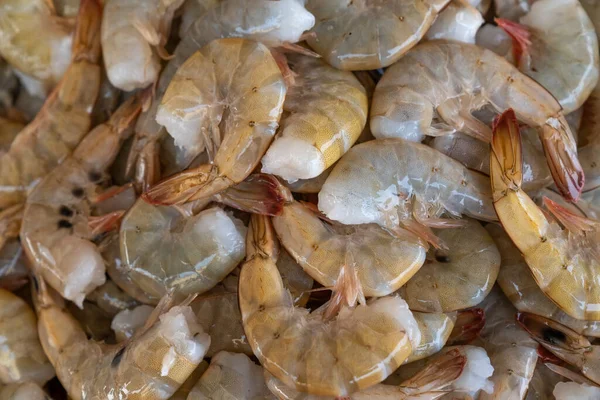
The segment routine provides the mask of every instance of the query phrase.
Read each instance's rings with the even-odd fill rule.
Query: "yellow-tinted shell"
[[[413,312],[413,316],[417,322],[421,335],[421,340],[419,344],[405,361],[405,364],[431,356],[441,350],[447,342],[454,327],[454,322],[452,318],[445,314],[441,313],[429,313]]]

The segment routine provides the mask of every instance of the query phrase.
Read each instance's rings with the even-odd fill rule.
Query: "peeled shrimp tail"
[[[79,11],[73,43],[72,54],[72,61],[78,61],[85,60],[92,63],[97,63],[100,55],[100,28],[102,17],[102,0],[82,0]]]
[[[456,380],[462,373],[467,361],[466,355],[459,349],[455,348],[445,353],[429,364],[416,375],[400,384],[403,392],[412,396],[424,395],[442,391],[446,387]]]

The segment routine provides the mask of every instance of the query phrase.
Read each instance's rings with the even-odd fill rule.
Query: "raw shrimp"
[[[88,339],[76,320],[64,309],[61,299],[46,284],[39,275],[36,279],[37,286],[34,295],[38,317],[38,328],[42,345],[51,362],[55,367],[57,376],[70,397],[75,400],[131,399],[136,398],[154,400],[168,399],[196,368],[201,361],[210,343],[210,337],[203,332],[189,306],[176,306],[159,316],[157,321],[127,343],[122,345],[109,346]],[[159,314],[160,308],[154,313]]]
[[[28,196],[23,218],[20,237],[29,260],[38,267],[48,283],[65,297],[81,307],[84,297],[93,290],[105,282],[105,266],[99,250],[92,241],[97,234],[110,229],[122,214],[115,212],[96,218],[91,216],[94,197],[101,198],[96,192],[103,179],[103,175],[116,156],[122,143],[131,132],[128,128],[135,120],[141,108],[141,95],[130,97],[117,111],[106,124],[100,125],[90,132],[77,147],[71,156],[46,176]]]
[[[352,309],[342,305],[338,315],[331,320],[325,321],[323,307],[309,314],[306,309],[294,307],[292,298],[285,288],[275,264],[278,251],[273,231],[268,218],[254,214],[251,221],[247,241],[247,259],[242,268],[239,284],[239,302],[245,332],[255,355],[268,371],[287,385],[300,391],[318,395],[341,396],[364,389],[382,381],[407,358],[420,341],[420,335],[417,324],[404,301],[397,297],[383,297]]]
[[[169,400],[187,400],[190,392],[206,370],[209,368],[209,364],[205,359],[200,364],[187,379],[173,395]]]
[[[433,312],[447,312],[459,310],[475,306],[483,300],[491,290],[498,275],[500,264],[500,254],[493,240],[479,222],[467,218],[465,227],[439,230],[434,233],[445,243],[449,250],[431,250],[432,259],[424,264],[421,268],[398,292],[402,298],[406,300],[412,311]]]
[[[175,139],[176,144],[184,146],[192,152],[201,151],[195,143],[204,143],[203,138],[218,147],[213,163],[190,169],[165,180],[144,193],[144,198],[156,204],[167,204],[182,203],[213,195],[244,180],[257,165],[270,144],[278,125],[286,92],[286,86],[278,66],[267,47],[260,43],[241,39],[218,39],[205,46],[186,61],[176,73],[163,98],[157,114],[157,122],[163,124]]]
[[[558,357],[580,371],[587,378],[597,384],[600,384],[600,346],[592,345],[586,337],[570,329],[563,325],[546,318],[534,314],[526,313],[519,313],[517,318],[522,327],[526,329],[529,334],[545,348]]]
[[[46,89],[53,87],[61,78],[67,69],[71,57],[72,27],[65,21],[54,15],[54,8],[51,1],[41,0],[1,0],[0,5],[0,55],[18,70],[37,79],[42,80]],[[74,39],[77,41],[77,32]]]
[[[556,400],[592,400],[600,398],[600,387],[596,386],[592,386],[573,382],[561,382],[556,385],[553,394]]]
[[[543,363],[539,362],[535,368],[533,376],[529,384],[526,400],[555,400],[555,399],[552,393],[556,385],[561,382],[565,381],[565,378],[551,370]]]
[[[14,204],[24,202],[28,190],[65,158],[71,154],[82,138],[90,129],[90,114],[98,93],[100,81],[100,68],[98,64],[100,50],[98,37],[99,21],[102,10],[98,0],[84,0],[80,9],[73,45],[73,54],[72,61],[63,78],[46,101],[43,108],[33,121],[22,130],[12,143],[9,151],[0,157],[0,185],[3,189],[0,193],[0,209]],[[36,35],[36,40],[45,35]]]
[[[597,155],[600,154],[600,136],[599,132],[600,122],[600,84],[593,91],[583,107],[583,113],[582,122],[580,130],[580,136],[587,138],[587,143],[579,149],[579,158],[585,173],[586,179],[584,188],[584,192],[588,192],[600,187],[600,162]]]
[[[266,385],[262,367],[255,364],[244,354],[239,354],[222,351],[211,358],[210,366],[201,377],[190,392],[187,400],[202,400],[217,399],[240,400],[264,400],[268,399],[275,400],[276,398],[269,390]]]
[[[0,384],[0,398],[4,400],[51,400],[44,392],[40,386],[35,383],[31,382],[24,382],[26,383],[12,384],[4,387]]]
[[[557,221],[548,218],[521,188],[522,176],[521,150],[519,128],[513,111],[508,109],[499,119],[495,127],[494,140],[492,144],[491,168],[491,177],[495,208],[500,221],[516,246],[523,255],[536,282],[545,294],[570,316],[577,319],[600,320],[600,288],[595,284],[596,278],[600,272],[598,245],[600,241],[598,223],[572,214],[552,201],[546,203],[559,220],[571,229],[562,230]]]
[[[467,355],[459,349],[454,349],[420,368],[417,374],[410,378],[403,381],[396,385],[382,384],[377,384],[362,391],[354,393],[343,398],[350,400],[387,400],[424,399],[435,399],[442,395],[451,384],[452,386],[466,369]],[[333,397],[312,395],[301,393],[287,386],[266,371],[265,375],[269,389],[280,399],[287,400],[333,400]]]
[[[491,5],[491,0],[469,0],[468,3],[472,6],[476,8],[481,14],[485,16],[487,13]]]
[[[137,306],[139,303],[123,291],[111,280],[107,280],[103,285],[97,288],[86,297],[87,300],[93,303],[106,312],[113,316],[122,311]]]
[[[145,305],[141,305],[131,309],[127,309],[122,311],[115,315],[111,323],[111,329],[114,331],[117,343],[122,342],[132,337],[137,329],[143,327],[145,323],[150,316],[153,310],[152,306]]]
[[[368,111],[368,103],[366,91],[357,78],[350,72],[336,70],[319,59],[299,54],[291,54],[286,57],[290,68],[294,75],[294,84],[289,87],[283,107],[284,111],[290,113],[282,119],[280,132],[262,159],[262,172],[275,174],[290,182],[305,179],[315,178],[336,162],[357,140],[366,124]]]
[[[77,15],[80,5],[80,0],[53,0],[56,10],[57,14],[64,17],[74,17]]]
[[[112,316],[99,307],[95,304],[86,300],[80,306],[70,302],[66,304],[66,311],[70,313],[79,324],[88,338],[96,341],[108,343],[113,343],[115,342],[111,328]]]
[[[316,22],[313,29],[314,35],[307,38],[309,45],[331,65],[341,70],[369,70],[385,67],[394,63],[419,41],[431,26],[442,9],[448,4],[449,0],[432,0],[415,3],[411,1],[403,0],[384,1],[378,0],[336,0],[325,2],[318,0],[308,0],[306,8],[316,16]]]
[[[479,335],[485,324],[485,317],[483,309],[479,308],[472,308],[470,309],[448,314],[454,320],[454,327],[447,341],[447,345],[464,345],[473,342]]]
[[[179,28],[179,37],[183,39],[188,30],[193,24],[193,23],[209,10],[225,0],[186,0],[181,8],[181,22]]]
[[[0,337],[2,337],[2,344],[0,348],[0,382],[5,384],[32,381],[42,385],[54,376],[54,370],[40,345],[36,323],[36,317],[30,306],[18,296],[0,288]]]
[[[23,123],[0,117],[0,157],[8,151],[10,150],[10,147],[13,141],[21,130],[26,126]]]
[[[588,97],[598,81],[598,42],[594,26],[578,0],[538,0],[531,6],[531,10],[516,23],[509,20],[496,19],[497,24],[513,37],[513,52],[516,64],[520,71],[533,78],[548,90],[559,102],[566,114],[578,109]],[[553,18],[560,14],[560,24]]]
[[[10,65],[8,65],[4,59],[0,58],[0,116],[4,117],[8,117],[9,114],[13,112],[12,108],[14,104],[16,95],[19,88],[19,83],[14,70]]]
[[[438,39],[445,39],[458,41],[468,43],[475,43],[476,34],[481,25],[485,22],[479,11],[465,0],[451,0],[425,35],[425,39],[429,40]]]
[[[143,149],[151,150],[163,135],[164,130],[155,120],[158,107],[169,84],[181,65],[200,48],[215,39],[230,37],[241,37],[260,42],[270,47],[274,47],[299,41],[302,34],[314,25],[314,17],[304,7],[303,0],[228,0],[222,1],[210,8],[189,27],[174,53],[173,58],[165,67],[158,81],[156,92],[150,107],[140,118],[135,128],[136,132],[127,165],[128,172],[136,167],[138,176],[142,176],[142,171],[146,167]],[[227,64],[225,71],[232,70]]]
[[[293,183],[285,182],[286,186],[294,193],[319,193],[321,189],[327,178],[331,172],[335,164],[328,168],[315,178],[303,180],[299,180]]]
[[[159,54],[166,55],[164,47],[167,41],[175,11],[183,4],[183,0],[107,0],[102,20],[101,40],[104,63],[110,82],[116,87],[122,90],[129,91],[148,86],[157,80],[161,68]]]
[[[470,44],[437,40],[423,43],[413,49],[398,62],[387,70],[377,86],[372,105],[370,117],[371,130],[376,138],[399,137],[419,141],[426,135],[437,136],[458,131],[487,142],[491,141],[491,129],[470,113],[490,105],[496,112],[503,112],[506,108],[514,107],[520,120],[528,125],[539,129],[539,133],[550,170],[557,186],[563,195],[571,200],[578,198],[584,184],[584,176],[577,157],[576,144],[559,104],[550,93],[533,80],[520,72],[506,60],[492,52]]]
[[[431,356],[441,350],[447,342],[454,327],[454,318],[442,313],[429,313],[413,312],[413,316],[417,322],[419,330],[421,333],[421,340],[418,346],[414,348],[410,356],[405,360],[405,364]]]
[[[600,322],[574,319],[565,313],[550,300],[537,285],[529,270],[527,264],[505,231],[498,225],[489,224],[486,228],[495,241],[502,257],[502,264],[498,278],[498,283],[504,293],[516,308],[522,312],[531,312],[551,319],[565,325],[579,333],[589,336],[600,337]]]
[[[7,240],[3,247],[0,250],[0,288],[13,291],[24,285],[28,282],[28,277],[29,273],[26,264],[25,256],[18,238]]]
[[[515,21],[530,11],[532,3],[535,1],[533,0],[494,0],[495,15],[501,18]]]
[[[367,142],[353,147],[335,166],[319,193],[319,208],[329,218],[345,224],[359,224],[376,223],[394,231],[401,225],[440,248],[441,244],[428,227],[456,226],[454,221],[437,218],[444,212],[457,217],[463,214],[482,220],[495,220],[496,216],[492,206],[489,179],[481,174],[467,169],[460,163],[427,146],[401,139],[387,139]]]
[[[377,226],[372,225],[347,226],[321,220],[317,214],[299,202],[292,201],[285,205],[282,214],[273,218],[273,225],[282,244],[304,271],[323,286],[330,287],[339,282],[340,275],[346,267],[355,274],[359,285],[365,296],[383,296],[394,292],[410,279],[418,270],[425,260],[425,244],[409,232],[401,230],[395,236]]]
[[[481,304],[486,316],[486,323],[480,335],[480,339],[474,344],[482,345],[488,353],[495,373],[491,377],[494,387],[493,393],[485,394],[480,395],[479,400],[506,399],[516,400],[524,399],[529,383],[532,378],[538,357],[537,350],[537,344],[517,323],[515,319],[516,310],[505,297],[499,288],[495,287]]]

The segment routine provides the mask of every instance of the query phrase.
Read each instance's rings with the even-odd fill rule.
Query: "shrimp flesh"
[[[63,297],[72,301],[81,307],[85,296],[97,287],[105,283],[105,265],[99,250],[92,241],[97,234],[112,228],[122,214],[118,212],[95,218],[91,216],[94,197],[98,197],[96,192],[103,180],[103,175],[115,158],[123,141],[127,138],[131,131],[127,129],[134,121],[141,109],[141,95],[130,97],[116,112],[107,123],[100,125],[90,132],[69,157],[47,175],[28,196],[22,223],[20,236],[26,253],[29,259],[41,272],[50,285],[58,291]]]
[[[585,384],[581,384],[573,382],[559,382],[554,389],[553,394],[556,400],[592,400],[600,398],[600,387],[596,386],[592,386]]]
[[[413,311],[413,316],[417,322],[419,330],[421,333],[421,340],[417,347],[413,349],[411,355],[405,360],[404,364],[409,363],[426,358],[440,351],[446,344],[454,327],[454,318],[442,313],[422,313]]]
[[[437,19],[425,35],[425,39],[429,40],[438,39],[442,39],[453,40],[466,43],[475,43],[476,34],[478,30],[484,22],[483,16],[475,7],[465,0],[451,0],[439,15]]]
[[[337,0],[325,2],[318,0],[307,0],[306,8],[315,15],[316,21],[313,31],[314,35],[307,38],[307,43],[331,65],[341,70],[371,70],[389,66],[399,59],[422,38],[431,26],[442,9],[448,4],[449,0],[433,0],[416,3],[405,0],[382,1],[378,0]]]
[[[427,146],[401,139],[386,139],[370,141],[353,147],[335,166],[319,193],[319,208],[330,219],[346,224],[361,224],[376,223],[393,231],[402,226],[437,246],[442,247],[441,243],[431,232],[429,227],[457,226],[455,221],[437,218],[444,212],[456,217],[465,214],[477,219],[496,220],[491,200],[489,179],[482,174],[469,170],[458,162]]]
[[[372,105],[370,117],[371,130],[376,138],[403,137],[419,142],[426,135],[437,136],[458,131],[487,142],[491,141],[491,129],[470,113],[489,105],[497,112],[503,112],[506,108],[515,107],[519,119],[529,126],[538,128],[548,165],[558,188],[566,198],[576,201],[584,185],[584,178],[581,166],[577,158],[576,144],[559,104],[549,92],[536,82],[519,71],[506,60],[490,51],[470,44],[438,40],[425,42],[414,48],[398,62],[387,70],[377,86]]]
[[[20,132],[12,143],[10,149],[0,157],[0,185],[3,189],[0,193],[0,208],[5,208],[11,205],[24,202],[28,190],[64,159],[69,156],[90,128],[90,114],[97,97],[100,80],[100,68],[98,64],[100,51],[98,38],[99,24],[102,9],[98,0],[84,0],[80,9],[73,44],[72,60],[60,83],[56,87],[35,119]],[[40,35],[36,35],[37,41]]]
[[[114,331],[117,343],[120,343],[132,337],[138,328],[143,327],[153,311],[153,307],[146,305],[141,305],[131,309],[126,309],[116,314],[112,320],[111,325],[111,329]]]
[[[4,400],[51,400],[39,385],[33,382],[26,382],[24,383],[12,384],[5,386],[0,385],[0,398]]]
[[[445,243],[449,250],[435,249],[431,251],[431,260],[425,263],[417,273],[399,290],[398,294],[407,301],[412,311],[433,312],[447,312],[459,310],[475,306],[483,300],[491,290],[500,270],[500,254],[493,240],[479,222],[468,219],[464,227],[439,230],[434,233]]]
[[[184,0],[107,0],[102,20],[101,40],[104,63],[110,82],[116,87],[122,90],[129,91],[148,86],[157,80],[161,68],[159,54],[166,55],[165,47],[171,27],[171,23],[177,9],[182,5]]]
[[[290,68],[294,74],[294,83],[288,89],[282,109],[290,115],[282,118],[281,128],[275,140],[262,159],[262,172],[275,174],[290,182],[317,177],[338,160],[357,140],[366,124],[368,111],[368,103],[366,91],[357,78],[350,72],[337,70],[316,58],[298,54],[291,54],[286,57]]]
[[[294,307],[292,298],[285,288],[275,263],[278,251],[273,230],[267,217],[254,214],[251,221],[247,241],[247,259],[242,267],[239,284],[239,302],[245,332],[253,351],[265,369],[285,384],[299,391],[317,395],[344,396],[381,382],[407,358],[420,341],[420,335],[417,324],[404,301],[397,297],[383,297],[353,308],[341,306],[338,316],[326,321],[324,307],[310,313],[306,309]]]
[[[30,306],[18,296],[4,289],[0,289],[0,335],[2,339],[2,345],[0,349],[0,382],[5,384],[16,383],[23,383],[29,381],[42,385],[52,378],[55,374],[52,366],[49,362],[40,344],[36,323],[36,317]]]
[[[595,283],[600,270],[600,256],[598,250],[600,242],[598,223],[572,214],[566,209],[551,201],[546,202],[557,219],[569,229],[563,230],[556,220],[546,216],[527,194],[522,189],[522,169],[520,135],[514,112],[508,110],[500,117],[495,126],[490,169],[495,208],[500,221],[515,245],[523,255],[536,282],[543,292],[567,314],[575,319],[600,320],[600,290]]]

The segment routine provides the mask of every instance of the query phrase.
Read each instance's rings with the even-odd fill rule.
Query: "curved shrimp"
[[[413,312],[413,316],[417,322],[421,337],[420,343],[413,350],[410,356],[403,362],[405,364],[426,358],[438,352],[444,347],[450,336],[453,330],[455,317],[452,317],[443,313],[429,313]]]
[[[453,40],[466,43],[475,43],[476,34],[478,30],[484,22],[482,14],[472,5],[466,0],[451,0],[445,8],[441,12],[439,16],[425,35],[426,40],[442,39]]]
[[[174,13],[182,5],[184,0],[153,0],[149,1],[129,0],[110,0],[106,2],[102,20],[101,38],[103,57],[108,77],[113,85],[122,90],[129,91],[148,86],[157,80],[161,68],[159,54],[166,55],[164,48],[168,38]]]
[[[0,348],[0,381],[5,384],[14,383],[23,383],[29,381],[42,385],[55,376],[54,370],[47,358],[40,344],[37,330],[35,313],[27,303],[16,295],[3,289],[0,289],[0,335],[2,339],[2,344]]]
[[[480,303],[490,292],[497,277],[500,267],[500,254],[493,240],[479,222],[468,219],[464,227],[435,231],[436,235],[445,243],[449,250],[432,250],[433,259],[423,265],[420,269],[398,292],[402,298],[406,300],[412,311],[433,312],[449,312],[472,307]]]
[[[368,103],[366,91],[357,78],[350,72],[336,70],[319,59],[299,54],[291,54],[286,56],[290,68],[294,74],[294,84],[288,88],[283,107],[284,112],[291,113],[282,118],[280,131],[262,159],[262,172],[275,174],[290,182],[317,177],[338,160],[358,139],[366,124],[368,111]],[[295,151],[290,153],[291,147]]]
[[[0,398],[4,400],[51,400],[39,385],[33,382],[24,382],[26,383],[12,384],[5,386],[0,385]]]
[[[500,221],[516,246],[523,255],[536,282],[546,295],[566,313],[575,319],[600,320],[600,290],[595,283],[600,270],[600,258],[597,247],[600,242],[598,223],[572,214],[552,201],[546,202],[559,221],[570,229],[563,230],[557,221],[548,218],[522,189],[522,170],[520,136],[518,126],[514,112],[508,110],[500,117],[495,126],[490,169],[494,200],[494,205]]]
[[[52,88],[61,78],[67,69],[71,55],[71,43],[77,40],[77,33],[73,39],[71,25],[55,15],[54,7],[51,1],[41,0],[3,0],[0,4],[0,55],[21,72],[42,81],[46,89]]]
[[[566,198],[576,201],[584,185],[584,177],[581,166],[577,158],[576,144],[559,104],[550,93],[539,84],[519,71],[506,60],[490,51],[470,44],[439,40],[422,43],[386,71],[377,86],[373,100],[370,117],[371,130],[376,138],[401,137],[419,141],[426,135],[437,136],[458,131],[487,142],[491,142],[491,129],[470,113],[489,105],[498,113],[510,107],[516,108],[518,118],[528,125],[539,129],[539,133],[550,170],[557,187]]]
[[[429,227],[447,227],[458,226],[454,220],[437,218],[444,212],[456,217],[464,214],[481,220],[495,220],[496,216],[492,206],[489,179],[482,174],[469,170],[458,162],[425,145],[400,139],[387,139],[366,142],[353,147],[335,166],[319,193],[319,208],[329,218],[345,224],[359,224],[376,223],[393,231],[402,226],[438,247],[444,246],[430,231]]]
[[[0,186],[4,189],[0,193],[0,208],[5,208],[11,205],[24,202],[28,190],[64,159],[71,154],[82,138],[90,130],[90,114],[97,97],[100,80],[99,54],[100,50],[98,37],[100,17],[102,10],[98,0],[84,0],[80,9],[73,44],[72,61],[60,82],[46,101],[42,109],[35,119],[18,134],[8,151],[0,157]]]
[[[145,329],[125,344],[109,346],[88,339],[76,320],[65,309],[61,299],[47,286],[43,278],[38,276],[34,299],[38,316],[38,329],[44,350],[55,369],[58,378],[70,397],[75,400],[97,400],[111,398],[128,398],[138,394],[145,399],[166,400],[175,392],[200,363],[210,343],[210,338],[197,323],[195,316],[189,306],[176,306],[159,316],[153,316]],[[153,313],[158,314],[161,308]]]
[[[306,8],[316,16],[316,22],[312,31],[315,35],[307,37],[307,43],[331,65],[341,70],[370,70],[389,66],[400,58],[421,39],[431,26],[442,9],[448,4],[449,0],[433,0],[416,3],[404,0],[383,1],[363,0],[356,1],[338,0],[323,2],[319,0],[308,0]]]
[[[322,308],[310,314],[306,309],[294,307],[291,296],[285,289],[276,266],[277,248],[273,230],[267,217],[252,215],[247,242],[247,258],[241,270],[239,289],[239,302],[245,332],[255,355],[268,371],[287,385],[300,391],[318,395],[341,396],[364,389],[382,381],[410,355],[412,348],[421,341],[417,325],[405,302],[397,297],[380,298],[355,308],[342,307],[340,312],[333,320],[325,321]],[[310,336],[311,341],[304,340]]]
[[[267,47],[260,43],[241,39],[218,39],[205,46],[186,61],[177,72],[165,93],[157,114],[157,121],[165,125],[172,136],[184,126],[190,128],[200,137],[204,136],[218,146],[213,163],[187,170],[163,181],[144,193],[144,198],[154,204],[178,204],[214,195],[244,180],[257,165],[273,139],[283,108],[286,86],[278,66]],[[185,134],[179,138],[185,142],[195,139]],[[189,116],[187,110],[194,108],[194,115]],[[230,68],[233,62],[238,67]]]
[[[20,237],[29,260],[37,266],[49,284],[65,297],[81,307],[85,296],[97,287],[105,283],[105,265],[99,250],[92,241],[97,234],[113,226],[122,214],[115,212],[93,219],[91,215],[94,197],[103,179],[103,175],[115,158],[122,143],[130,133],[128,129],[141,110],[141,96],[133,96],[118,109],[107,123],[93,129],[78,146],[70,157],[57,167],[40,182],[28,197],[23,218]]]
[[[496,23],[506,31],[513,39],[513,53],[516,64],[520,71],[533,78],[548,90],[559,102],[566,114],[578,109],[588,97],[598,81],[599,67],[598,42],[594,26],[578,0],[541,0],[533,3],[529,12],[519,19],[519,23],[503,19],[496,19]],[[561,15],[560,24],[553,20],[554,15]]]
[[[529,312],[546,317],[565,325],[579,333],[589,336],[600,337],[600,322],[580,320],[570,317],[550,300],[538,286],[531,274],[525,261],[518,250],[504,230],[500,226],[489,224],[486,228],[496,243],[502,257],[502,264],[498,278],[498,283],[503,292],[517,309],[522,312]]]

